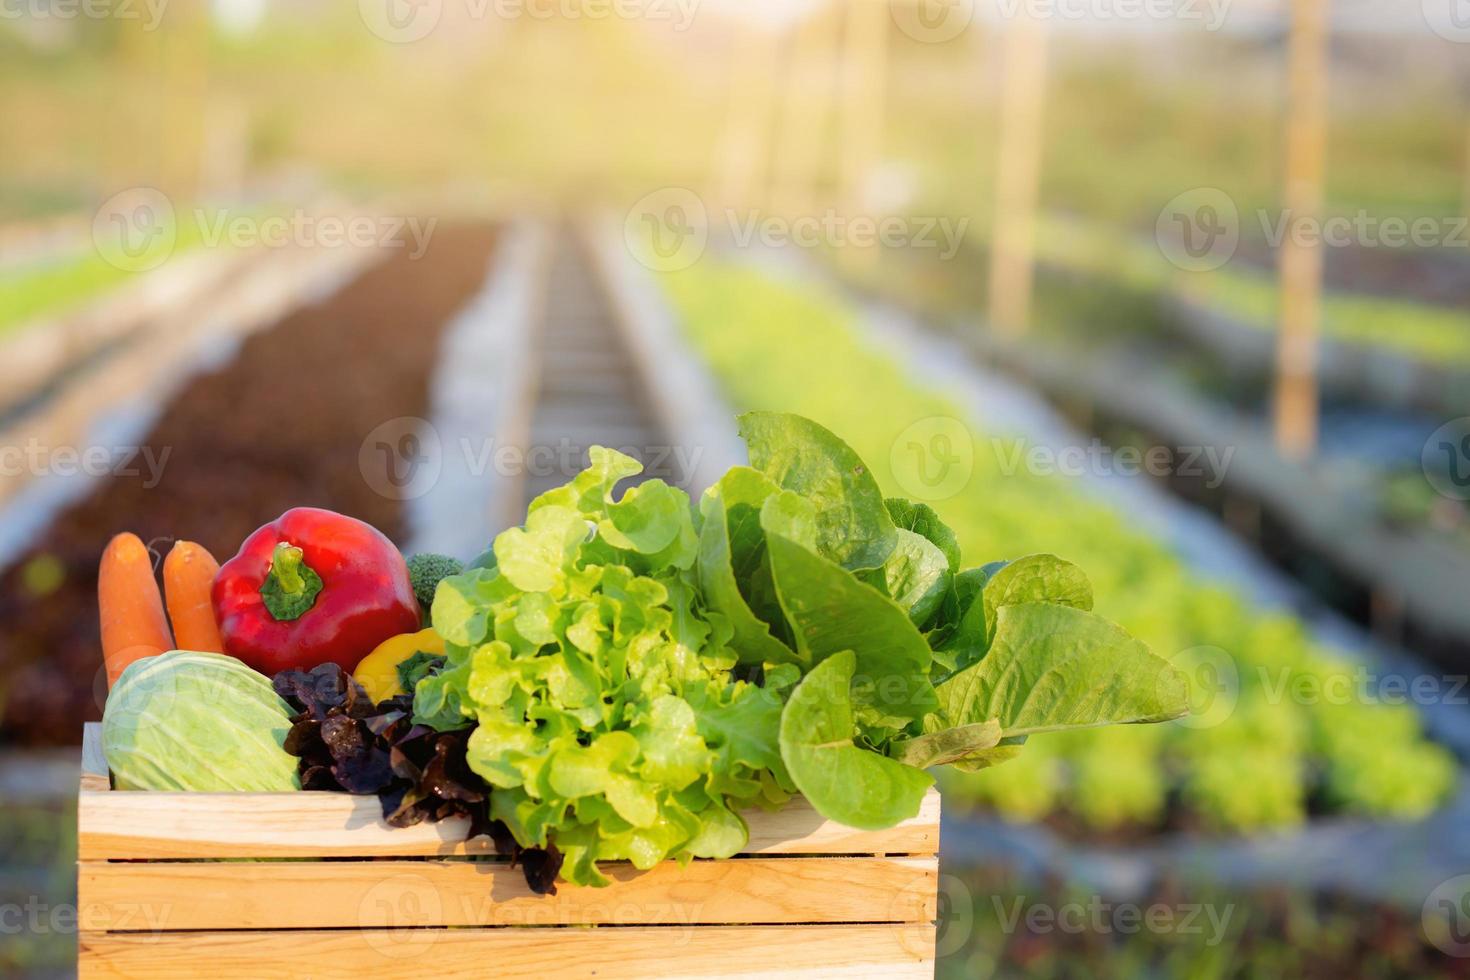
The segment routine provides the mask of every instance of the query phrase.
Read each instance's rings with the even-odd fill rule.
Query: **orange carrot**
[[[171,549],[164,563],[163,573],[168,614],[172,624],[177,647],[187,651],[222,653],[223,647],[212,604],[211,591],[219,566],[207,549],[197,543],[180,540]]]
[[[113,685],[126,667],[135,661],[173,649],[173,643],[165,616],[160,591],[154,577],[151,554],[136,534],[124,533],[114,537],[104,551],[99,570],[98,594],[103,653],[109,685]]]

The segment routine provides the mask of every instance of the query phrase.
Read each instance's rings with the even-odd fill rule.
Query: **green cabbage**
[[[217,654],[175,651],[137,661],[126,669],[109,694],[103,721],[103,745],[117,790],[275,792],[299,790],[298,760],[284,751],[283,742],[291,726],[289,706],[275,693],[269,680],[234,658]]]

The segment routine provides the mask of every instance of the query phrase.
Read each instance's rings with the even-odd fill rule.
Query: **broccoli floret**
[[[442,579],[460,574],[463,570],[463,564],[457,559],[444,555],[428,553],[416,555],[408,559],[407,564],[412,588],[422,608],[427,612],[431,607],[436,588]]]

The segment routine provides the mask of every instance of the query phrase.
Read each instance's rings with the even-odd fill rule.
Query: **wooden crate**
[[[614,884],[601,890],[560,884],[556,897],[535,895],[485,838],[464,841],[465,823],[454,821],[395,830],[382,822],[377,798],[326,792],[267,794],[113,792],[97,724],[86,726],[79,805],[79,948],[81,977],[263,978],[278,977],[462,977],[931,976],[934,956],[940,802],[932,790],[917,817],[887,831],[859,831],[825,820],[799,798],[778,813],[749,812],[749,846],[733,860],[666,863],[645,873],[619,862],[602,865]]]

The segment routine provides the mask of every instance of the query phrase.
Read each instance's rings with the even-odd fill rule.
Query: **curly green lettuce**
[[[729,622],[704,609],[695,571],[699,539],[688,495],[658,480],[648,480],[614,501],[613,484],[640,471],[637,462],[612,450],[593,448],[591,468],[530,504],[525,526],[505,531],[494,540],[495,566],[443,580],[432,604],[432,623],[448,644],[446,669],[420,683],[415,698],[416,720],[443,729],[471,725],[468,764],[493,787],[491,810],[525,848],[555,845],[565,857],[563,875],[575,884],[605,885],[596,861],[625,859],[645,869],[667,858],[728,857],[744,847],[749,835],[738,810],[757,804],[779,805],[794,791],[777,745],[781,700],[778,691],[735,678]]]

